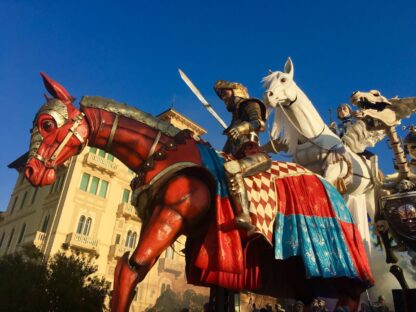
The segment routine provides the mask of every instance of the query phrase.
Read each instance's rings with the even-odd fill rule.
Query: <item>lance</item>
[[[202,104],[208,111],[220,124],[224,129],[228,129],[226,124],[223,120],[215,111],[212,107],[197,88],[187,76],[181,69],[178,69],[180,75],[182,79],[185,83],[199,100]]]

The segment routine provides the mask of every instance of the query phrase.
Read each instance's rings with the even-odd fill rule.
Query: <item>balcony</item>
[[[163,271],[167,272],[172,273],[177,276],[179,276],[183,271],[183,269],[182,264],[175,260],[166,258],[160,258],[159,261],[159,266],[158,268],[159,272]]]
[[[84,159],[84,163],[89,166],[98,170],[100,170],[110,175],[114,175],[116,172],[118,168],[117,164],[116,164],[112,161],[110,161],[98,155],[91,153],[87,153]]]
[[[82,249],[88,251],[97,251],[98,245],[98,239],[95,239],[91,237],[76,233],[71,233],[67,235],[66,242],[69,246],[69,247],[77,249]]]
[[[125,252],[130,252],[130,256],[134,248],[127,247],[123,245],[117,244],[110,246],[109,257],[109,258],[113,258],[117,259],[124,255]]]
[[[132,219],[137,221],[141,221],[140,220],[137,215],[136,210],[131,204],[127,203],[121,203],[118,205],[117,216],[118,217],[123,217],[127,219]]]
[[[43,246],[46,240],[46,234],[45,232],[37,231],[34,238],[33,243],[38,249],[41,249]]]

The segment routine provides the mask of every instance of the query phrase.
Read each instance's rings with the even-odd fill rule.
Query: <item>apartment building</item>
[[[135,174],[117,159],[99,149],[87,147],[81,154],[70,159],[65,165],[58,169],[56,182],[52,185],[40,188],[34,188],[25,180],[23,170],[27,155],[22,156],[11,163],[8,167],[17,170],[19,174],[6,211],[0,215],[0,255],[14,253],[25,244],[34,244],[46,255],[52,255],[62,248],[63,243],[69,248],[100,255],[96,261],[99,269],[98,274],[103,276],[112,283],[114,270],[118,259],[127,251],[132,252],[137,244],[142,224],[135,211],[134,207],[130,205],[131,190],[129,185]],[[139,285],[130,311],[144,311],[146,307],[153,305],[163,290],[169,287],[178,293],[190,288],[201,293],[208,295],[209,289],[187,285],[184,273],[185,262],[184,256],[180,251],[184,246],[184,237],[180,237],[160,258],[143,282]],[[199,135],[206,133],[204,129],[173,109],[169,109],[159,115],[160,119],[167,120],[177,127],[190,129]]]

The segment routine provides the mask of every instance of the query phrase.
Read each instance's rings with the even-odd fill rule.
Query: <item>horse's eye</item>
[[[281,81],[283,83],[284,83],[288,80],[285,78],[281,78],[280,82]]]
[[[377,97],[381,95],[380,94],[379,92],[374,90],[373,92],[372,90],[372,94]]]
[[[53,121],[49,120],[45,120],[42,124],[42,128],[47,132],[49,132],[54,128],[54,124]]]

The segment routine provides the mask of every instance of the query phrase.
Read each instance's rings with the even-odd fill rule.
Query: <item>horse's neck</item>
[[[94,147],[100,148],[116,157],[132,170],[137,170],[147,158],[159,131],[141,122],[122,116],[118,116],[117,121],[115,113],[98,108],[87,107],[83,109],[88,123],[90,127],[90,136],[88,139],[88,145]],[[162,144],[166,143],[170,138],[166,135],[162,134],[156,149]],[[117,125],[113,127],[115,121]]]
[[[297,97],[296,101],[288,111],[290,117],[299,131],[299,137],[300,141],[305,140],[302,136],[310,139],[317,137],[324,131],[325,124],[313,105],[306,95],[298,87]]]

